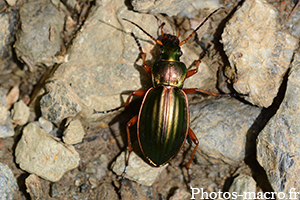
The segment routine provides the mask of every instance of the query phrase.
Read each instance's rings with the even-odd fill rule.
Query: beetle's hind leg
[[[122,178],[120,186],[118,192],[120,192],[122,186],[124,181],[127,170],[127,169],[129,162],[130,155],[133,150],[132,148],[130,134],[130,127],[132,127],[137,121],[138,117],[136,116],[135,116],[127,123],[126,128],[127,135],[128,149],[128,155],[125,163],[125,167],[123,172],[121,176]]]
[[[143,62],[143,67],[147,73],[149,73],[151,76],[151,66],[150,66],[145,63],[146,61],[146,55],[142,49],[141,45],[136,36],[132,33],[131,34],[134,38],[138,46]]]
[[[190,172],[189,174],[190,170],[190,165],[193,159],[199,144],[199,142],[196,136],[192,130],[193,129],[189,128],[188,133],[190,137],[194,143],[196,145],[194,149],[191,157],[189,161],[186,165],[185,168],[186,166],[187,171],[188,179],[187,181],[190,188],[192,188],[191,183]]]

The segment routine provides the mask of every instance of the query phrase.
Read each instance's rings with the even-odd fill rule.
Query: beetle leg
[[[127,169],[129,162],[130,155],[133,149],[132,148],[130,136],[130,127],[132,127],[137,121],[138,117],[136,116],[135,116],[127,123],[126,128],[127,133],[128,149],[128,155],[125,163],[125,167],[123,173],[122,172],[122,177],[121,184],[119,190],[120,191],[122,185],[125,178],[125,177],[127,170]]]
[[[102,111],[98,111],[94,110],[94,114],[101,113],[107,113],[115,111],[120,109],[129,105],[131,98],[133,95],[136,96],[137,96],[141,97],[145,95],[146,91],[144,90],[137,90],[132,92],[131,92],[126,101],[124,104],[116,108],[110,110]]]
[[[189,128],[188,133],[195,145],[196,145],[194,149],[191,157],[189,161],[186,165],[185,168],[186,166],[188,177],[188,183],[190,186],[191,189],[191,180],[189,172],[190,168],[190,165],[196,152],[197,148],[199,144],[199,142],[196,136],[192,130],[193,129]]]
[[[192,69],[187,71],[186,79],[187,78],[188,78],[192,76],[198,72],[198,68],[201,62],[201,61],[207,53],[207,52],[209,48],[209,46],[202,54],[198,60],[196,60],[196,69]]]
[[[151,66],[150,66],[145,63],[146,61],[146,55],[143,51],[139,41],[138,40],[136,36],[132,33],[131,33],[135,40],[138,46],[139,50],[140,51],[143,62],[143,67],[147,73],[149,73],[151,76]]]

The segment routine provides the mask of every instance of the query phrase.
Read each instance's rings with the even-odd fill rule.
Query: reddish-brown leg
[[[200,57],[196,62],[195,65],[196,63],[196,67],[197,68],[193,69],[187,71],[187,75],[186,78],[188,78],[192,76],[198,72],[198,68],[201,62],[201,61],[206,54],[207,53],[207,49],[206,51],[204,51]]]
[[[120,109],[120,108],[128,106],[130,102],[132,96],[135,95],[133,96],[137,96],[141,97],[145,95],[146,91],[144,90],[138,90],[131,92],[126,101],[123,105],[113,109],[104,111],[98,111],[94,110],[95,115],[97,113],[107,113],[115,111]]]
[[[188,177],[188,183],[190,186],[190,188],[192,188],[190,182],[191,184],[190,172],[189,174],[190,166],[190,165],[192,161],[198,147],[199,143],[199,142],[196,136],[192,130],[192,129],[189,128],[188,133],[190,137],[194,143],[196,145],[194,149],[191,157],[189,161],[186,165],[185,168],[186,166]]]
[[[122,175],[121,186],[120,184],[119,193],[122,185],[123,185],[123,181],[124,181],[127,170],[127,169],[129,162],[130,155],[133,149],[132,148],[130,134],[130,127],[132,127],[137,121],[138,117],[136,116],[135,116],[127,123],[126,130],[127,134],[128,150],[128,155],[125,163],[125,167],[123,172]]]

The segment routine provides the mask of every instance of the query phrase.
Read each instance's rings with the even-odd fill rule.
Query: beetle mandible
[[[128,145],[128,154],[124,171],[122,176],[122,180],[124,179],[130,156],[132,149],[130,138],[130,127],[137,123],[137,131],[138,141],[142,152],[150,164],[155,167],[163,166],[176,156],[181,149],[188,135],[189,135],[195,145],[191,158],[185,166],[188,173],[188,184],[190,181],[189,168],[199,144],[197,137],[189,126],[189,114],[187,94],[199,92],[217,97],[224,96],[231,96],[228,94],[220,94],[207,91],[196,88],[183,89],[184,81],[198,72],[199,65],[204,54],[196,62],[196,68],[188,70],[183,62],[180,62],[180,57],[182,53],[180,46],[186,43],[207,20],[216,12],[225,7],[220,7],[211,13],[185,40],[179,41],[180,29],[178,28],[178,36],[163,33],[164,22],[161,26],[161,30],[162,40],[156,39],[135,23],[127,19],[122,19],[136,26],[153,40],[160,46],[160,58],[154,63],[152,67],[146,64],[146,55],[143,51],[136,37],[132,34],[136,41],[143,61],[142,65],[146,72],[150,74],[152,79],[153,87],[147,90],[138,90],[131,92],[124,105],[117,108],[105,111],[93,111],[96,113],[108,113],[129,105],[132,96],[144,97],[140,109],[139,114],[130,119],[126,126]]]

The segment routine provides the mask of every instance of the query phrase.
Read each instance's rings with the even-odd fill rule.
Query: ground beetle
[[[189,161],[185,166],[188,172],[188,184],[190,181],[189,168],[199,143],[194,133],[189,127],[189,114],[187,94],[198,92],[211,95],[218,97],[223,96],[228,96],[228,94],[220,94],[207,91],[196,88],[182,89],[185,79],[190,77],[198,72],[198,67],[204,55],[197,60],[195,69],[187,70],[186,66],[179,59],[182,54],[180,47],[187,42],[206,21],[216,12],[225,7],[221,7],[213,12],[183,41],[179,42],[180,30],[178,27],[178,36],[168,34],[164,34],[163,30],[164,22],[161,26],[161,30],[162,40],[156,39],[135,23],[127,19],[122,19],[131,23],[136,26],[153,40],[160,46],[160,59],[156,61],[152,67],[146,64],[146,55],[143,51],[136,37],[132,34],[138,45],[143,62],[143,68],[151,75],[152,79],[153,87],[147,90],[139,90],[131,92],[125,104],[117,108],[106,111],[95,111],[95,113],[105,113],[114,111],[129,105],[132,95],[137,96],[144,97],[142,103],[138,116],[134,116],[127,124],[126,131],[127,129],[128,148],[129,152],[126,161],[126,166],[123,175],[123,180],[125,175],[132,147],[130,139],[130,129],[137,121],[137,131],[138,141],[142,152],[152,166],[157,167],[164,165],[170,161],[181,149],[188,134],[196,146]]]

